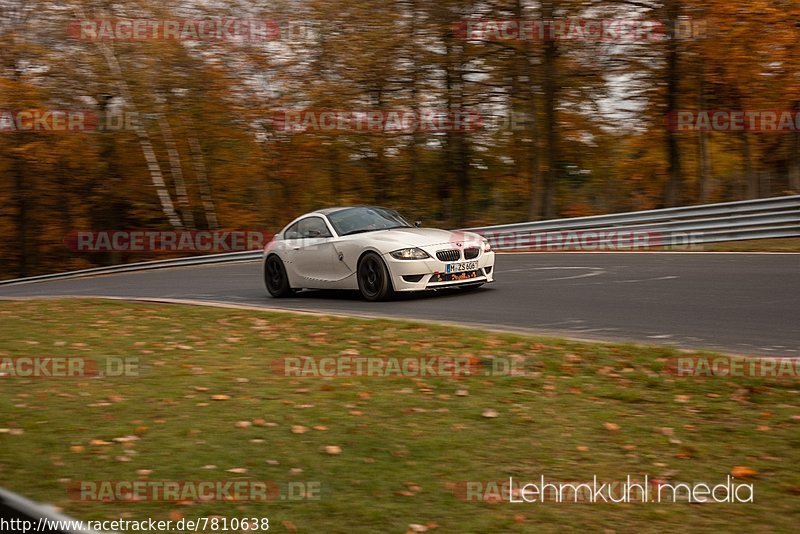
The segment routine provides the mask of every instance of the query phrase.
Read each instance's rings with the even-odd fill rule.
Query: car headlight
[[[423,250],[419,248],[405,248],[407,249],[402,249],[389,253],[393,258],[401,260],[420,260],[430,258],[429,254]]]
[[[490,252],[491,250],[491,246],[489,241],[485,239],[484,238],[483,245],[483,252]]]

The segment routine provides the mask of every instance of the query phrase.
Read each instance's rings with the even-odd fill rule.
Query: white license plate
[[[478,266],[477,261],[472,262],[456,263],[446,264],[446,273],[457,273],[477,270]]]

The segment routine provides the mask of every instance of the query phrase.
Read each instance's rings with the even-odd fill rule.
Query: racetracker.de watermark
[[[796,379],[800,378],[800,357],[754,357],[750,358],[726,356],[700,357],[685,356],[678,356],[667,359],[666,373],[681,377],[720,378],[736,378],[740,377],[761,378],[789,378]]]
[[[90,110],[70,109],[0,109],[0,134],[5,133],[80,133],[103,132],[134,131],[141,126],[141,119],[139,114],[135,112],[120,112],[98,113]]]
[[[484,127],[484,117],[475,111],[467,110],[441,110],[429,109],[417,111],[401,109],[386,110],[350,109],[329,110],[303,109],[301,110],[277,110],[272,113],[272,123],[276,130],[294,133],[400,133],[427,132],[470,131],[478,130]]]
[[[484,377],[499,376],[520,376],[526,373],[524,358],[490,357],[482,358],[466,356],[462,357],[438,356],[419,357],[415,356],[401,357],[357,356],[340,355],[325,357],[308,357],[302,356],[280,358],[272,361],[272,372],[278,376],[293,378],[329,378],[352,377],[387,378],[429,377],[458,378],[474,376]]]
[[[491,41],[534,41],[539,42],[556,41],[598,43],[646,43],[661,42],[671,38],[680,40],[697,39],[706,37],[707,25],[704,21],[682,18],[676,21],[668,21],[637,19],[595,19],[573,18],[555,18],[551,19],[521,19],[463,20],[453,24],[453,32],[456,37],[466,40]]]
[[[71,482],[67,489],[70,499],[87,502],[207,502],[230,501],[266,502],[281,501],[317,501],[321,499],[321,481],[291,481],[283,482],[264,480],[140,480],[84,480]]]
[[[24,109],[20,110],[0,109],[0,133],[23,132],[79,132],[94,131],[98,129],[99,123],[97,114],[91,111],[81,110],[47,109]]]
[[[24,357],[0,357],[0,381],[4,378],[62,378],[123,377],[139,376],[139,357],[122,357],[110,356],[102,359],[74,356],[26,356]]]
[[[608,229],[604,230],[545,231],[479,231],[489,242],[493,249],[541,251],[539,252],[561,251],[645,251],[655,249],[690,250],[698,250],[702,248],[702,233],[670,232],[658,232]]]
[[[278,21],[271,19],[250,19],[228,18],[200,19],[123,19],[102,18],[98,19],[79,19],[70,21],[67,34],[74,39],[94,41],[138,41],[161,40],[184,41],[275,41],[286,35]]]
[[[787,109],[755,110],[710,109],[693,110],[686,109],[673,111],[666,116],[668,130],[676,133],[689,132],[715,132],[738,133],[744,132],[767,133],[791,133],[800,132],[800,111]]]
[[[75,253],[140,252],[147,253],[164,253],[181,252],[185,253],[202,252],[215,252],[219,253],[261,250],[273,237],[272,233],[261,230],[163,230],[87,230],[71,232],[64,240],[65,246]]]

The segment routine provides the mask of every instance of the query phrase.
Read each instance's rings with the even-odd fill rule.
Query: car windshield
[[[328,218],[338,235],[342,236],[365,232],[395,228],[411,227],[413,226],[398,213],[390,209],[374,207],[355,207],[334,212],[328,215]]]

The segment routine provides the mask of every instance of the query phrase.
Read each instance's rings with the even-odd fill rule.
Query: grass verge
[[[78,300],[0,302],[0,358],[78,356],[97,359],[138,358],[137,375],[99,378],[0,378],[0,480],[3,486],[36,500],[50,502],[79,519],[235,517],[269,517],[273,532],[407,532],[411,527],[439,532],[556,532],[566,528],[614,531],[661,530],[791,532],[800,519],[800,385],[796,380],[679,378],[664,371],[668,359],[680,353],[667,348],[582,343],[411,323],[150,304]],[[537,482],[542,474],[550,481],[621,480],[628,475],[674,481],[721,483],[736,468],[747,467],[756,500],[750,504],[578,504],[492,502],[463,494],[464,483],[517,479]],[[134,480],[263,480],[320,484],[319,498],[262,502],[82,502],[69,498],[67,489],[77,481]],[[271,362],[289,356],[328,357],[343,354],[388,357],[496,357],[524,363],[525,375],[416,378],[288,378],[275,371]],[[331,445],[340,453],[325,453]]]
[[[775,239],[749,240],[728,242],[706,245],[705,248],[709,251],[748,252],[800,252],[800,238],[777,238]]]

